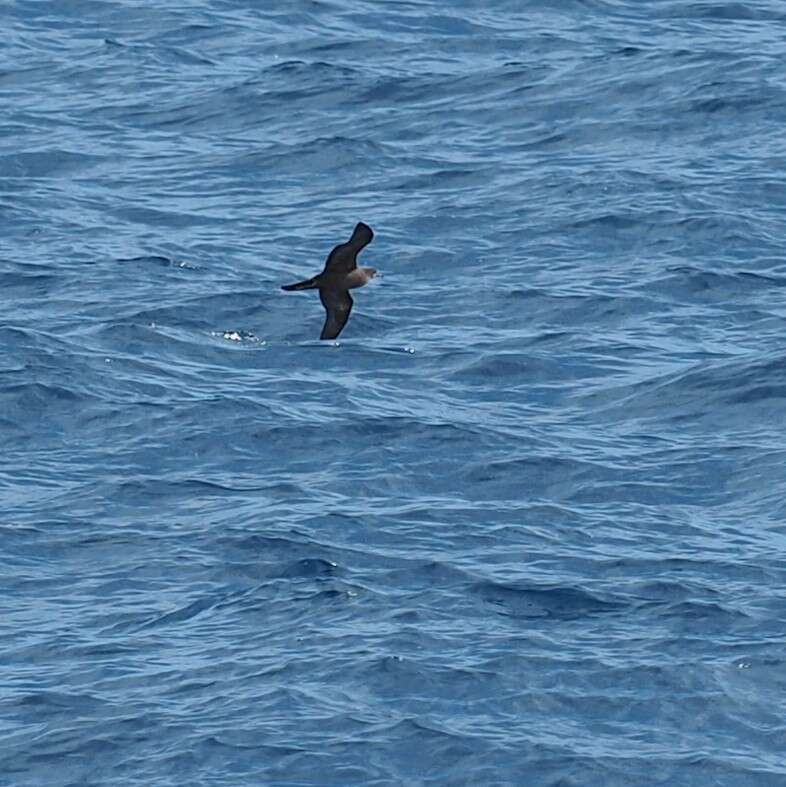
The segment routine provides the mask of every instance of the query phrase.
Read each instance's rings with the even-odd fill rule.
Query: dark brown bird
[[[356,226],[349,241],[335,247],[328,256],[323,271],[313,278],[294,284],[282,286],[282,290],[289,291],[311,289],[318,289],[321,301],[327,313],[320,339],[335,339],[340,334],[348,319],[353,305],[349,290],[364,286],[377,274],[376,269],[367,267],[357,268],[357,254],[373,240],[374,235],[370,227],[360,221]]]

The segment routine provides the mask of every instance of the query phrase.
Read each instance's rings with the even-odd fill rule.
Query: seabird
[[[323,271],[313,278],[293,284],[282,286],[282,290],[289,291],[311,289],[318,289],[321,301],[327,313],[320,339],[335,339],[340,334],[348,319],[353,305],[353,300],[348,291],[365,285],[377,274],[376,269],[367,267],[357,268],[357,254],[373,240],[374,235],[370,227],[361,221],[356,226],[349,241],[335,247],[328,256]]]

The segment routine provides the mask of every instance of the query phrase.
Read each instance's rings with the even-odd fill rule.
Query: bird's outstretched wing
[[[370,243],[374,236],[370,227],[361,221],[356,226],[349,241],[335,247],[328,256],[323,273],[349,272],[357,266],[356,256],[364,247]]]
[[[320,289],[320,299],[327,313],[326,319],[319,339],[335,339],[340,334],[348,319],[353,305],[353,301],[348,291],[335,289]]]

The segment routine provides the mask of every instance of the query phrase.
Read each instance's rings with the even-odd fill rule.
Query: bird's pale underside
[[[326,319],[319,339],[335,339],[342,331],[349,317],[353,304],[349,291],[367,284],[377,274],[374,268],[357,267],[357,255],[373,238],[373,232],[369,226],[361,222],[356,225],[349,241],[335,247],[328,256],[323,271],[313,278],[281,287],[286,291],[310,289],[318,289],[321,301],[326,311]]]

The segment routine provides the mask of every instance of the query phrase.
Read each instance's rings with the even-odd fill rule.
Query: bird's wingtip
[[[374,236],[373,231],[370,226],[361,221],[356,224],[351,238],[350,243],[358,248],[362,248],[371,242]]]

